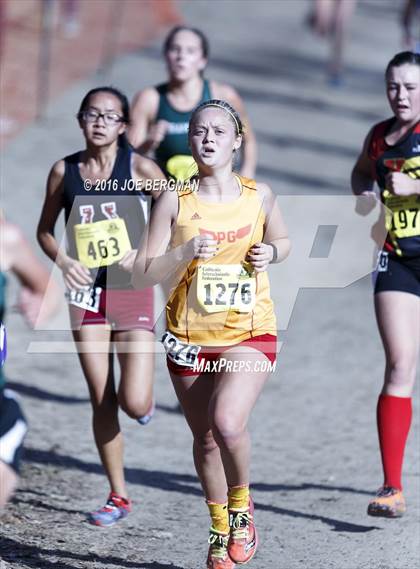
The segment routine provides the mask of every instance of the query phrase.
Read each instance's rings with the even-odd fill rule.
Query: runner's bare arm
[[[365,192],[372,192],[374,183],[372,167],[372,162],[368,154],[368,150],[373,130],[371,129],[365,139],[362,150],[356,162],[351,175],[351,184],[353,193],[357,196],[358,195],[365,194]]]
[[[353,194],[357,196],[355,210],[359,215],[366,216],[374,209],[377,203],[377,198],[373,189],[374,185],[374,180],[373,165],[368,151],[373,131],[373,127],[369,132],[365,139],[361,154],[360,154],[352,171],[351,178],[351,183]]]
[[[163,194],[152,210],[150,223],[145,232],[145,236],[140,246],[134,265],[132,279],[133,286],[138,289],[150,287],[167,280],[172,277],[182,274],[187,264],[194,258],[209,259],[215,254],[217,242],[208,236],[198,236],[193,238],[186,243],[167,251],[170,240],[172,226],[176,221],[178,210],[178,198],[176,192],[168,191]]]
[[[150,127],[154,121],[158,111],[159,99],[159,95],[155,88],[148,88],[135,94],[131,109],[131,123],[127,131],[127,137],[132,146],[140,153],[145,154],[156,147],[156,142],[153,138],[149,138]]]
[[[167,180],[159,166],[152,160],[133,152],[132,165],[133,174],[137,180],[143,182],[142,187],[144,188],[144,192],[151,195],[155,201],[165,190]],[[146,180],[156,181],[152,186],[152,190],[147,187]]]
[[[18,308],[32,327],[37,322],[42,305],[42,322],[46,321],[54,312],[59,300],[59,291],[55,282],[51,279],[47,270],[35,254],[32,248],[18,227],[7,222],[3,222],[2,229],[1,257],[8,263],[3,269],[12,271],[18,279],[22,286],[19,296]]]
[[[146,229],[135,260],[132,275],[132,285],[138,289],[152,286],[164,280],[168,275],[170,271],[170,263],[176,269],[180,262],[177,249],[171,250],[172,258],[167,260],[167,267],[159,267],[158,260],[164,257],[171,237],[171,227],[176,218],[177,212],[177,195],[173,192],[166,192],[157,202],[152,210],[150,221]]]
[[[264,231],[263,242],[255,244],[250,250],[248,254],[248,259],[252,264],[257,272],[265,271],[269,263],[278,263],[284,260],[288,256],[291,246],[286,226],[281,213],[277,198],[267,184],[262,183],[258,183],[257,188],[261,200],[265,215]]]
[[[254,178],[256,169],[257,159],[257,145],[255,135],[247,115],[243,101],[235,89],[225,84],[220,84],[215,82],[210,86],[215,97],[226,101],[232,105],[235,110],[239,113],[244,126],[242,164],[240,174],[249,178]]]
[[[49,273],[38,259],[28,242],[18,227],[7,222],[2,227],[2,242],[1,251],[3,256],[7,259],[8,265],[6,269],[12,271],[17,277],[23,286],[28,288],[35,293],[42,293],[46,291],[49,279]]]
[[[287,257],[291,249],[291,245],[286,226],[278,202],[278,198],[267,184],[259,183],[256,190],[261,193],[264,198],[263,206],[266,217],[264,228],[264,233],[263,242],[267,244],[274,244],[277,250],[276,258],[271,262],[281,262]]]
[[[153,202],[155,202],[165,189],[166,179],[159,167],[154,161],[137,153],[133,153],[132,156],[131,169],[133,178],[142,184],[140,186],[144,194],[151,195]],[[132,272],[135,259],[137,253],[137,249],[131,249],[117,262],[120,267],[128,272]]]
[[[60,213],[63,208],[63,182],[65,170],[65,165],[64,160],[59,160],[53,166],[48,176],[46,193],[37,230],[37,236],[40,246],[50,259],[55,262],[60,266],[67,256],[64,251],[60,251],[59,247],[54,235],[54,230],[56,222]]]
[[[67,286],[77,289],[77,288],[91,283],[92,281],[89,270],[76,260],[68,256],[64,249],[60,248],[54,235],[54,230],[57,219],[63,207],[63,183],[65,168],[65,164],[62,159],[54,164],[50,172],[47,182],[46,194],[38,226],[37,233],[38,242],[43,250],[51,260],[55,262],[62,271]]]

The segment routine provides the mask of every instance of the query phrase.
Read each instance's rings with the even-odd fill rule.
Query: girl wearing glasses
[[[255,138],[246,116],[242,100],[236,91],[228,85],[205,79],[203,75],[208,60],[209,46],[207,38],[200,30],[186,26],[178,26],[171,30],[165,41],[163,50],[169,76],[167,82],[157,86],[144,89],[135,96],[132,108],[132,122],[128,131],[128,137],[133,147],[143,154],[151,152],[162,169],[167,175],[179,180],[189,178],[196,168],[188,142],[188,125],[193,109],[201,103],[212,98],[224,99],[234,106],[240,112],[245,124],[241,174],[252,179],[255,173],[257,154]]]
[[[129,120],[129,105],[126,97],[115,88],[101,87],[89,91],[82,101],[77,118],[86,142],[85,149],[59,160],[53,165],[48,178],[46,195],[38,228],[38,239],[43,250],[61,269],[66,287],[73,337],[79,349],[79,358],[89,389],[93,412],[93,428],[96,445],[110,485],[110,493],[105,506],[89,515],[90,522],[99,526],[110,526],[127,515],[131,508],[123,475],[123,440],[118,419],[119,408],[141,424],[147,424],[153,413],[153,351],[149,349],[153,344],[153,288],[135,292],[130,284],[135,253],[148,217],[149,203],[145,190],[147,181],[165,178],[154,162],[133,152],[125,140],[125,133]],[[54,235],[55,224],[62,209],[65,215],[67,250],[60,245]],[[114,375],[114,342],[120,367],[120,380],[117,388]],[[135,351],[129,348],[134,345],[141,347]],[[152,200],[160,193],[153,191]],[[95,350],[88,349],[94,342]]]

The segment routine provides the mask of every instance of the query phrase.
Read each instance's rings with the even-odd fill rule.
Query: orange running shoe
[[[393,518],[402,517],[406,510],[406,505],[404,497],[402,493],[398,488],[383,486],[378,491],[375,497],[369,503],[367,511],[367,514],[371,516]]]
[[[234,569],[235,565],[228,555],[227,546],[228,546],[229,534],[223,534],[216,531],[212,526],[210,529],[210,535],[208,541],[210,545],[207,560],[207,569]]]
[[[231,529],[228,545],[228,550],[229,556],[236,564],[244,564],[249,562],[255,555],[258,545],[258,536],[253,519],[254,509],[253,499],[249,498],[249,509],[239,511],[233,510],[229,510],[230,527]]]

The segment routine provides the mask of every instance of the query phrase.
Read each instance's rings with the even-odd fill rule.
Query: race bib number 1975
[[[385,204],[389,210],[386,214],[386,226],[388,230],[398,238],[413,237],[420,235],[420,196],[416,195],[406,196],[394,196],[385,197]]]

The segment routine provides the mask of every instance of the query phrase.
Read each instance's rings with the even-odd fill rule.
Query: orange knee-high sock
[[[406,442],[411,424],[412,412],[411,398],[404,398],[381,394],[378,399],[377,412],[377,420],[379,440],[384,474],[384,486],[391,486],[402,490],[402,485],[401,478],[404,453]]]

